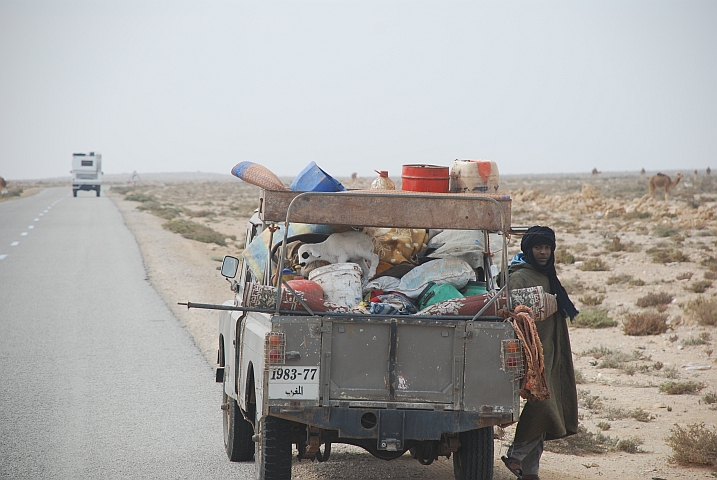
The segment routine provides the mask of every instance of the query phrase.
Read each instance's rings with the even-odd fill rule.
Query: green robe
[[[576,385],[567,322],[561,313],[557,312],[544,320],[535,323],[543,348],[547,383],[551,396],[550,400],[540,401],[529,401],[525,404],[518,423],[515,436],[515,442],[526,442],[542,434],[546,435],[546,440],[556,439],[577,433],[578,425],[578,413]],[[511,289],[541,286],[548,293],[552,293],[548,277],[528,263],[512,265],[509,270]]]

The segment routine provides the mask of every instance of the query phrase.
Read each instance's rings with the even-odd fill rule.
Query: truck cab
[[[102,157],[100,153],[91,152],[87,154],[83,153],[74,153],[72,163],[73,168],[71,172],[72,176],[72,184],[73,196],[77,198],[77,192],[82,190],[87,191],[95,191],[97,197],[100,196],[102,180]]]

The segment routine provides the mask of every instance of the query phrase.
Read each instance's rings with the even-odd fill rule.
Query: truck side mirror
[[[235,277],[237,273],[239,265],[239,260],[232,256],[225,256],[222,264],[221,271],[221,275],[227,278],[227,279]]]

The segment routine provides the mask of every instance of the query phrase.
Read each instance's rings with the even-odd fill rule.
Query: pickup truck
[[[482,309],[468,315],[382,315],[355,312],[319,312],[302,302],[299,308],[286,309],[281,295],[291,288],[277,275],[258,275],[248,267],[246,258],[225,257],[221,272],[229,281],[235,297],[220,306],[188,302],[188,307],[222,309],[219,328],[217,381],[224,383],[222,404],[225,448],[230,461],[256,461],[257,479],[290,479],[293,449],[300,459],[327,461],[333,443],[349,444],[363,448],[379,459],[391,460],[407,453],[426,466],[441,456],[452,457],[457,480],[492,479],[494,458],[494,426],[507,426],[517,421],[520,409],[519,391],[525,362],[513,325],[494,313],[488,316],[490,304],[502,298],[510,308],[509,280],[503,267],[499,271],[490,263],[494,252],[500,250],[501,266],[506,265],[511,203],[509,195],[453,194],[376,191],[351,191],[331,193],[262,190],[258,208],[247,225],[246,246],[269,229],[269,245],[289,245],[289,226],[295,223],[330,226],[478,230],[485,234],[485,241],[475,245],[484,253],[485,265],[483,278],[494,295]],[[259,307],[249,301],[249,290],[259,284],[277,294],[272,305]],[[270,270],[284,264],[284,249],[273,247],[262,260]],[[490,252],[490,238],[502,238],[502,246]]]

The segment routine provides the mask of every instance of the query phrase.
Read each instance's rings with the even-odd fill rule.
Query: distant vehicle
[[[100,196],[102,177],[103,174],[101,165],[102,161],[101,154],[93,152],[88,154],[82,153],[73,153],[73,159],[72,182],[73,196],[76,197],[79,190],[95,191],[98,198]]]

